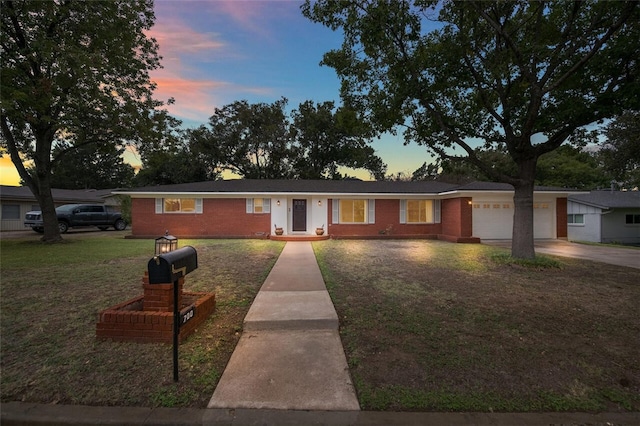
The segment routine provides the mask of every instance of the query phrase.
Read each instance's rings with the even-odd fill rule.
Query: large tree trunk
[[[514,200],[514,211],[512,241],[512,257],[524,259],[535,259],[533,220],[533,203],[534,181],[537,159],[533,159],[524,161],[519,164],[519,169],[520,183],[515,185]]]
[[[59,230],[55,206],[51,190],[51,162],[50,155],[54,132],[48,126],[38,132],[34,131],[36,138],[36,169],[33,176],[27,170],[20,155],[18,144],[14,138],[6,116],[2,116],[0,120],[0,127],[7,144],[7,149],[9,152],[11,159],[23,181],[27,185],[38,202],[42,213],[42,217],[44,224],[44,234],[42,238],[42,242],[58,242],[62,240]]]
[[[63,240],[60,234],[54,200],[51,192],[50,179],[45,179],[40,181],[40,193],[36,197],[39,203],[42,212],[42,216],[44,224],[44,233],[41,239],[43,242],[52,243],[59,242]]]

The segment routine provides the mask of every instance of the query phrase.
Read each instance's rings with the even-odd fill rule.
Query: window
[[[270,198],[246,198],[246,213],[251,214],[263,214],[270,213]]]
[[[366,223],[366,200],[340,200],[340,223]]]
[[[573,225],[583,225],[584,223],[584,214],[568,214],[567,221],[568,224]]]
[[[156,214],[167,213],[202,213],[202,198],[156,198]]]
[[[400,223],[440,223],[440,200],[400,200]]]
[[[626,214],[625,217],[625,223],[628,224],[640,224],[640,214]]]
[[[20,205],[16,204],[3,204],[2,207],[2,219],[5,220],[19,220],[20,218]]]
[[[375,200],[371,199],[334,199],[332,203],[332,223],[349,223],[358,224],[375,223]]]

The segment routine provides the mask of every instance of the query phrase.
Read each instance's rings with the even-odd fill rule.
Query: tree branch
[[[626,2],[625,9],[619,18],[608,29],[604,36],[596,41],[587,53],[552,84],[543,91],[547,93],[556,89],[581,68],[593,57],[599,52],[602,47],[621,27],[629,18],[632,14],[638,3],[634,1]]]

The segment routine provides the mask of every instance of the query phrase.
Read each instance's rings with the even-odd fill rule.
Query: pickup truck
[[[126,229],[127,224],[119,212],[115,211],[112,207],[99,204],[68,204],[57,207],[56,210],[60,232],[65,233],[71,228],[95,226],[101,230],[105,230],[112,227],[120,231]],[[42,234],[44,231],[42,215],[41,211],[31,211],[26,213],[24,224],[25,227],[30,227],[35,231]]]

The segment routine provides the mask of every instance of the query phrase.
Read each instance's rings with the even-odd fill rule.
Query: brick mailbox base
[[[144,343],[173,343],[173,302],[174,298],[173,289],[173,284],[149,284],[148,276],[146,272],[143,278],[143,295],[111,307],[100,312],[96,329],[96,336],[100,339],[110,339],[116,341],[130,341]],[[183,341],[197,329],[215,309],[215,293],[183,292],[184,278],[179,278],[179,295],[178,299],[181,312],[193,310],[193,316],[180,327],[179,340]]]

